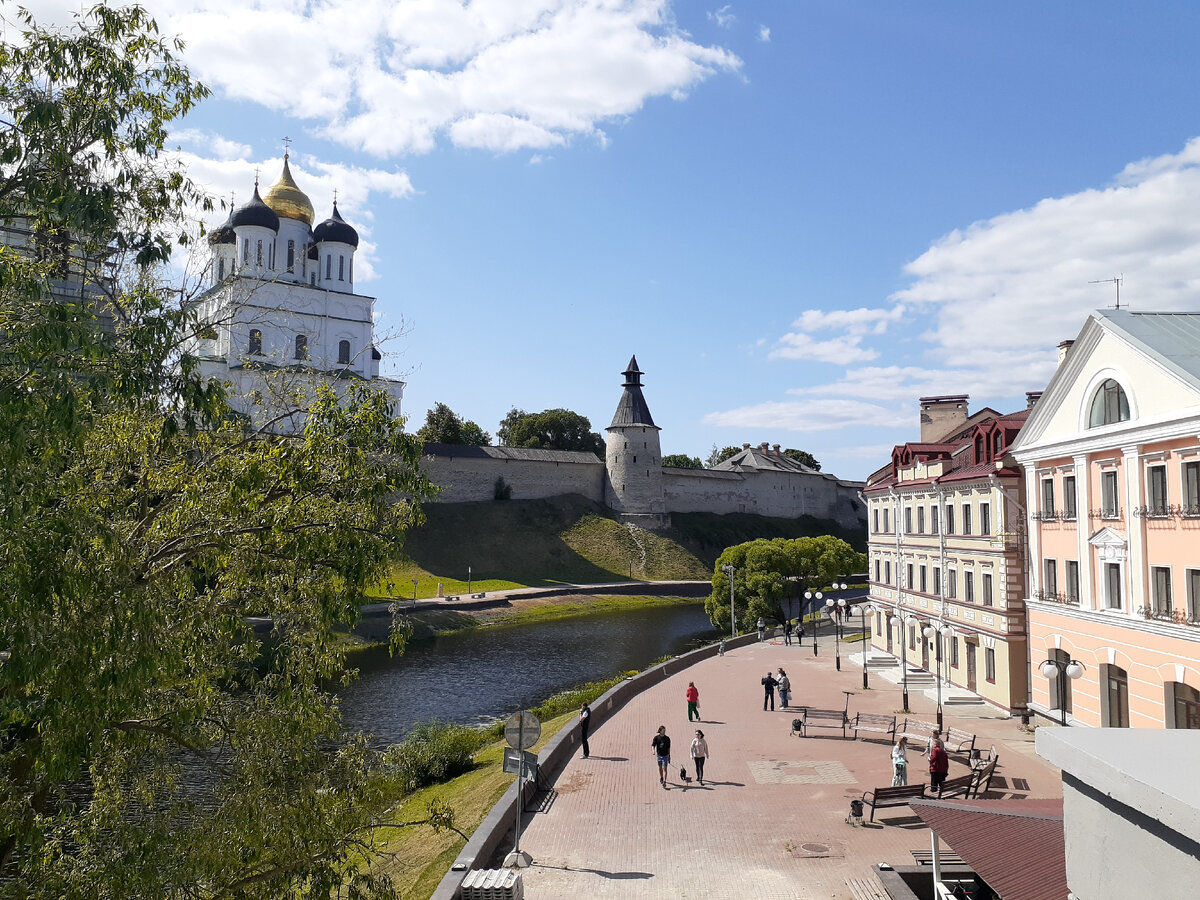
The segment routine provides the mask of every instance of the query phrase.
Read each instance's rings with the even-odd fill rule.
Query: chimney
[[[781,444],[772,444],[772,448],[775,455],[780,455],[780,450]]]
[[[751,446],[751,444],[747,442],[746,442],[742,444],[743,450],[748,450]]]
[[[1027,408],[1033,408],[1035,404],[1039,401],[1042,395],[1043,391],[1026,391],[1027,404]]]
[[[969,415],[968,410],[969,395],[949,395],[943,396],[923,397],[919,399],[921,432],[920,439],[922,443],[936,443],[960,428],[966,421]]]
[[[1064,340],[1057,345],[1058,353],[1058,364],[1061,365],[1067,359],[1074,342],[1073,340]]]
[[[764,454],[768,452],[769,446],[769,442],[762,442],[759,447],[759,448]]]

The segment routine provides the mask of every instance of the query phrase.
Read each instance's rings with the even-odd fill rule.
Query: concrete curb
[[[470,870],[487,865],[515,820],[518,787],[515,781],[484,819],[463,848],[433,894],[430,900],[458,900],[462,881]],[[614,686],[592,704],[592,733],[596,731],[631,699],[646,689],[719,652],[720,644],[715,643],[671,659]],[[579,745],[578,724],[572,721],[567,723],[543,748],[538,757],[544,784],[553,784]],[[751,633],[723,642],[727,650],[757,643],[757,633]],[[534,791],[526,782],[526,798]]]

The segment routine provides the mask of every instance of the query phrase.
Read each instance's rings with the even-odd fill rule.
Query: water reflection
[[[543,623],[488,627],[449,635],[412,645],[401,658],[391,659],[383,649],[357,658],[361,678],[339,692],[345,723],[352,729],[370,732],[383,742],[396,742],[415,722],[435,718],[469,725],[489,721],[581,683],[598,680],[629,669],[642,669],[664,655],[679,653],[716,636],[701,603],[599,613]]]

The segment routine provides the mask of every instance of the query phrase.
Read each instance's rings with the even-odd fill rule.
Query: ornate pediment
[[[1125,535],[1111,527],[1104,527],[1091,536],[1088,541],[1090,545],[1097,548],[1097,555],[1100,560],[1114,562],[1122,561],[1126,558],[1128,542]]]

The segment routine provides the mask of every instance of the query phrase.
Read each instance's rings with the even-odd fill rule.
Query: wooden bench
[[[973,771],[964,775],[949,779],[944,782],[937,796],[941,798],[951,798],[956,797],[971,798],[978,779],[979,772]]]
[[[895,742],[896,722],[896,717],[892,715],[863,713],[856,713],[852,726],[855,733],[854,738],[858,739],[860,731],[885,734],[891,742]]]
[[[792,720],[792,734],[798,731],[802,736],[806,736],[807,728],[811,725],[822,727],[841,727],[843,734],[846,738],[846,728],[850,724],[846,712],[842,710],[823,709],[807,707],[800,707],[801,718]]]
[[[971,760],[976,739],[975,735],[953,727],[942,727],[941,732],[942,741],[948,755],[964,755]],[[917,741],[922,748],[927,747],[933,731],[939,727],[935,723],[911,718],[906,718],[897,730],[897,736],[904,735],[912,741]]]
[[[991,758],[989,762],[984,766],[976,769],[973,774],[975,781],[972,797],[978,798],[985,794],[988,790],[998,764],[998,754],[993,746]]]
[[[912,799],[925,799],[926,784],[920,784],[877,788],[873,791],[865,792],[862,796],[862,802],[871,808],[870,822],[874,820],[874,816],[876,808],[885,808],[907,806]]]

